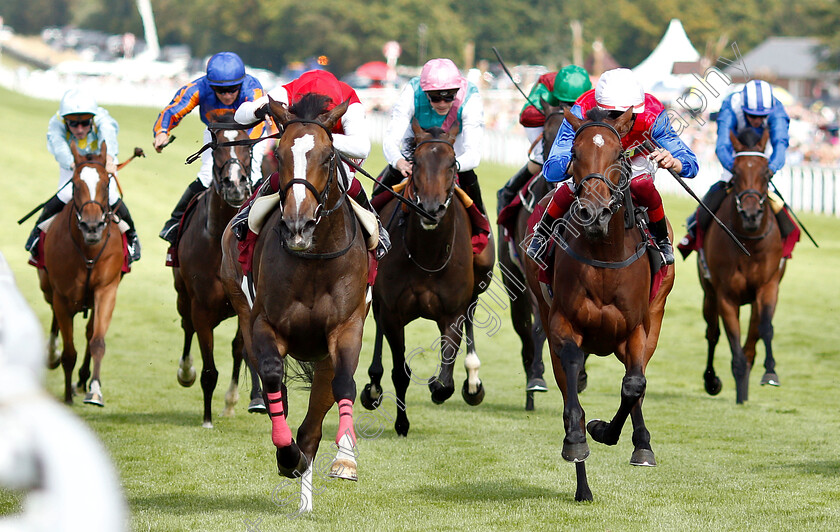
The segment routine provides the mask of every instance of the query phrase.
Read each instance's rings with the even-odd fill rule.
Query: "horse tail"
[[[301,385],[299,389],[306,390],[311,390],[311,386],[314,380],[315,366],[315,362],[307,361],[300,361],[286,356],[285,363],[285,385],[293,384],[297,383]]]

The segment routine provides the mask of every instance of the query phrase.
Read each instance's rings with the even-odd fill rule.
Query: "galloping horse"
[[[177,374],[179,383],[187,388],[194,383],[196,375],[190,351],[193,334],[197,335],[203,363],[201,382],[204,400],[203,427],[212,428],[212,396],[219,376],[214,361],[214,330],[223,320],[236,315],[224,291],[219,273],[222,255],[221,236],[227,224],[251,193],[251,149],[246,145],[216,147],[213,151],[213,185],[196,199],[194,208],[188,214],[182,225],[175,251],[177,266],[173,267],[174,286],[177,292],[177,306],[184,335],[183,351]],[[230,386],[226,394],[224,415],[233,415],[235,405],[238,400],[238,382],[244,351],[241,331],[237,330],[232,346],[233,368]],[[250,411],[265,411],[257,373],[250,370],[252,385]],[[231,142],[250,139],[245,130],[213,129],[214,139]]]
[[[698,254],[698,271],[704,294],[703,314],[707,324],[708,360],[704,376],[706,391],[713,396],[719,393],[722,385],[713,368],[714,351],[720,336],[719,316],[722,320],[732,354],[732,370],[736,383],[736,403],[742,403],[748,399],[749,375],[755,359],[757,339],[762,338],[766,350],[765,371],[760,384],[778,384],[771,344],[773,336],[772,320],[777,302],[779,285],[785,271],[782,241],[777,221],[767,200],[769,180],[768,161],[764,151],[768,138],[767,130],[761,138],[751,129],[741,130],[738,137],[730,133],[735,153],[732,182],[733,190],[724,200],[717,215],[734,233],[750,252],[749,258],[740,252],[717,225],[713,223],[705,235],[702,254]],[[739,315],[740,305],[751,304],[750,322],[745,344],[741,348]]]
[[[435,321],[441,334],[439,339],[441,358],[438,374],[421,381],[429,386],[433,403],[441,404],[454,393],[453,367],[461,341],[463,326],[466,330],[468,351],[464,362],[468,376],[462,387],[462,397],[469,405],[479,405],[486,392],[478,376],[480,361],[475,351],[472,319],[478,295],[486,289],[494,262],[492,241],[478,257],[473,255],[470,219],[462,202],[455,195],[457,167],[453,144],[458,132],[457,125],[445,133],[440,127],[424,131],[414,119],[412,126],[414,134],[413,171],[405,189],[407,196],[435,218],[434,223],[413,212],[407,214],[395,198],[384,206],[380,214],[392,237],[392,250],[381,260],[373,293],[373,309],[376,322],[376,336],[373,360],[369,369],[371,381],[363,390],[361,399],[364,406],[371,409],[381,405],[382,337],[387,337],[393,360],[392,379],[395,387],[398,407],[394,430],[405,437],[410,429],[405,407],[405,394],[412,376],[410,361],[406,362],[404,329],[407,324],[420,317]]]
[[[104,406],[100,377],[101,366],[105,351],[105,338],[116,302],[117,289],[123,274],[124,250],[122,236],[109,204],[109,188],[110,176],[105,169],[107,146],[102,142],[100,155],[80,155],[75,144],[71,142],[70,147],[74,158],[75,170],[72,178],[73,198],[55,218],[44,238],[44,268],[38,270],[41,289],[47,302],[52,306],[53,316],[49,346],[55,348],[57,335],[60,330],[63,347],[60,360],[65,376],[65,403],[72,404],[73,387],[70,380],[77,356],[73,334],[73,317],[79,312],[92,311],[86,330],[87,341],[85,359],[93,358],[93,376],[83,403]],[[87,390],[87,380],[91,377],[88,363],[83,365],[79,373],[79,387]],[[56,360],[50,367],[56,368],[60,361]]]
[[[575,131],[574,154],[571,171],[576,187],[576,199],[569,219],[553,228],[553,238],[557,243],[553,261],[548,265],[553,298],[539,297],[541,320],[546,327],[555,379],[563,394],[565,435],[562,452],[564,460],[575,462],[577,474],[576,500],[592,500],[584,463],[590,452],[584,427],[584,412],[578,397],[578,379],[587,353],[605,356],[614,353],[627,369],[622,382],[620,406],[611,421],[592,420],[585,426],[594,440],[610,445],[616,444],[628,414],[632,418],[634,451],[631,458],[632,465],[656,465],[642,414],[642,404],[646,389],[645,368],[657,345],[666,298],[674,283],[674,268],[669,268],[659,290],[651,302],[651,274],[645,236],[635,228],[625,229],[625,197],[629,195],[629,172],[623,160],[621,139],[631,128],[632,110],[628,110],[615,121],[605,121],[607,113],[597,109],[588,113],[586,123],[567,111],[565,117]],[[535,294],[543,294],[538,277],[539,265],[527,260],[526,272],[529,285]]]
[[[279,162],[279,208],[270,214],[259,233],[253,255],[253,270],[245,279],[238,258],[237,243],[230,229],[225,231],[222,242],[223,256],[221,271],[224,286],[237,313],[251,364],[259,370],[272,425],[272,441],[276,447],[277,472],[292,479],[302,475],[302,510],[311,511],[312,465],[321,439],[323,418],[336,401],[339,407],[338,451],[329,475],[356,480],[355,441],[352,412],[356,391],[353,378],[361,347],[364,322],[367,313],[366,292],[368,269],[368,254],[363,233],[347,199],[342,164],[332,141],[331,131],[348,107],[347,101],[326,112],[327,97],[309,93],[289,108],[270,100],[270,113],[283,130],[276,152]],[[314,363],[314,375],[307,414],[294,441],[287,423],[288,401],[284,379],[286,354],[306,363]],[[253,276],[253,296],[246,281]]]
[[[520,192],[521,205],[516,215],[509,241],[500,238],[498,253],[500,268],[503,273],[503,280],[510,296],[512,324],[522,343],[521,355],[526,377],[526,411],[534,410],[534,391],[545,392],[547,388],[543,377],[544,369],[542,352],[546,337],[539,315],[537,299],[531,291],[522,289],[526,284],[525,275],[524,254],[519,245],[526,236],[528,219],[533,212],[536,202],[548,193],[550,186],[540,172],[530,183],[527,190]],[[541,99],[546,116],[541,142],[544,156],[548,156],[564,117],[565,106],[552,106]],[[584,369],[580,375],[579,392],[586,388],[586,374]]]

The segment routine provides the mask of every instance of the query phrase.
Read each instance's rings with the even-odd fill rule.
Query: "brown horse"
[[[177,306],[184,335],[184,344],[177,374],[179,383],[186,388],[194,383],[196,376],[190,351],[193,334],[197,335],[203,365],[201,380],[204,402],[203,427],[213,428],[211,409],[213,394],[219,375],[214,362],[214,330],[221,322],[235,314],[224,290],[219,272],[222,257],[221,236],[227,224],[251,193],[251,148],[246,145],[217,146],[213,151],[213,185],[197,198],[182,225],[176,248],[178,266],[173,268],[174,285],[177,293]],[[235,405],[238,400],[238,384],[244,349],[241,331],[237,330],[232,346],[233,370],[230,385],[226,394],[224,415],[233,415]],[[220,123],[219,129],[212,129],[217,143],[246,141],[250,138],[245,130],[224,129]],[[258,376],[251,369],[251,403],[248,410],[252,412],[265,411]]]
[[[278,472],[292,479],[302,475],[302,510],[312,510],[312,466],[322,434],[322,420],[336,401],[339,406],[338,450],[329,475],[356,480],[355,441],[352,412],[356,392],[353,378],[361,347],[364,322],[368,308],[366,297],[368,257],[364,236],[346,196],[343,167],[332,141],[331,131],[348,107],[347,101],[326,112],[328,97],[309,93],[289,108],[270,100],[270,113],[284,131],[277,148],[280,207],[271,213],[259,233],[253,255],[253,270],[245,279],[253,278],[254,293],[243,281],[243,271],[237,259],[237,243],[230,229],[225,231],[222,242],[223,256],[221,272],[224,286],[237,313],[250,360],[259,371],[272,425],[272,440],[275,446]],[[288,402],[284,380],[286,355],[315,366],[307,414],[294,441],[287,423]]]
[[[631,458],[632,465],[656,465],[642,414],[642,404],[646,388],[645,369],[656,347],[667,296],[673,285],[674,273],[671,267],[654,299],[650,301],[651,273],[644,237],[638,229],[625,227],[625,197],[629,196],[628,165],[623,163],[621,139],[632,127],[632,111],[628,110],[615,121],[606,121],[607,113],[593,109],[585,122],[567,111],[565,118],[575,131],[574,156],[571,171],[576,187],[576,200],[569,219],[557,223],[552,232],[557,248],[549,271],[553,296],[548,302],[548,295],[539,298],[541,318],[546,327],[555,379],[563,394],[565,435],[562,452],[563,458],[576,463],[577,477],[576,500],[592,500],[583,463],[590,453],[586,438],[586,429],[596,441],[610,445],[616,444],[628,415],[632,418],[634,451]],[[578,379],[587,353],[605,356],[614,353],[625,367],[619,408],[610,422],[592,420],[584,427],[584,412],[578,397]],[[537,263],[527,261],[526,273],[529,285],[535,294],[541,294]]]
[[[457,126],[446,132],[439,128],[423,130],[414,119],[412,126],[414,134],[413,171],[405,190],[409,198],[435,218],[434,223],[413,212],[406,212],[395,198],[385,205],[380,214],[392,238],[392,250],[381,260],[373,293],[373,307],[376,324],[376,338],[373,358],[369,371],[371,381],[362,391],[361,402],[369,409],[379,407],[382,397],[382,337],[387,338],[392,354],[393,363],[392,378],[396,392],[397,413],[394,430],[401,436],[407,436],[409,425],[404,398],[411,379],[428,385],[433,403],[441,404],[455,392],[453,373],[455,359],[461,343],[462,329],[466,329],[468,351],[464,362],[468,377],[462,387],[462,397],[469,405],[479,405],[484,398],[485,390],[478,376],[480,361],[476,353],[473,335],[473,318],[479,294],[487,288],[494,262],[492,241],[478,257],[472,253],[470,218],[462,202],[455,197],[457,166],[453,144],[458,132]],[[404,326],[420,317],[436,321],[441,337],[432,344],[436,350],[439,342],[441,359],[436,374],[426,379],[411,373],[410,360],[405,359]]]
[[[60,358],[65,377],[65,403],[72,404],[73,388],[70,378],[78,356],[74,345],[73,318],[79,312],[92,311],[86,330],[86,358],[93,359],[93,376],[83,403],[104,406],[100,376],[101,366],[105,353],[105,336],[111,321],[124,260],[122,236],[109,204],[109,188],[110,176],[105,169],[107,146],[103,142],[100,155],[80,155],[75,144],[71,142],[70,147],[74,157],[75,169],[72,179],[73,198],[53,220],[44,240],[44,268],[39,270],[40,286],[46,301],[52,306],[53,316],[49,346],[53,349],[60,331],[63,348]],[[79,371],[79,387],[85,390],[90,373],[86,364]],[[57,359],[52,367],[59,365]]]
[[[732,370],[736,383],[736,403],[742,403],[748,399],[749,375],[755,359],[757,339],[762,338],[766,349],[765,372],[760,383],[778,385],[772,348],[773,329],[772,320],[776,307],[780,282],[785,272],[781,234],[776,219],[767,200],[769,180],[768,161],[763,152],[768,139],[767,129],[761,138],[750,129],[741,132],[738,138],[730,134],[735,153],[732,182],[733,190],[724,200],[717,215],[733,232],[750,252],[749,258],[738,250],[716,224],[712,224],[705,236],[702,253],[697,255],[699,276],[704,292],[703,314],[707,324],[708,360],[704,376],[706,391],[713,396],[719,393],[722,385],[713,368],[714,351],[720,335],[719,318],[722,320],[732,354]],[[741,347],[739,313],[741,305],[751,304],[750,322],[745,344]]]
[[[510,298],[512,324],[522,344],[521,355],[526,378],[526,398],[525,409],[529,411],[534,410],[534,392],[547,392],[547,386],[543,377],[544,371],[542,352],[546,337],[539,315],[538,302],[533,293],[527,289],[524,271],[524,250],[518,246],[526,237],[528,219],[533,212],[536,202],[548,193],[550,186],[540,172],[530,183],[527,188],[520,191],[521,206],[517,214],[510,240],[499,238],[498,258],[502,277]],[[546,116],[541,142],[544,156],[548,156],[564,117],[565,105],[553,106],[541,99]],[[587,384],[585,368],[580,375],[579,391],[583,391]]]

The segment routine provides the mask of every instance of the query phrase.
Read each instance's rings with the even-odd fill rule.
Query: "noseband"
[[[452,149],[453,153],[455,152],[454,145],[447,140],[433,138],[424,140],[416,144],[414,148],[414,153],[421,146],[425,144],[440,143],[447,145]],[[454,192],[454,187],[455,181],[453,178],[453,182],[448,191],[446,199],[443,204],[446,210],[449,208]],[[417,202],[417,197],[413,186],[411,187],[407,187],[407,191],[408,198],[416,202]],[[413,184],[413,178],[414,174],[413,169],[415,162],[415,158],[412,156],[412,173],[409,182]],[[456,159],[453,164],[456,169],[456,175],[459,169],[457,159]]]
[[[238,157],[232,156],[219,167],[213,164],[213,181],[214,187],[217,193],[221,194],[221,182],[230,176],[230,170],[234,165],[239,167],[245,177],[247,188],[247,195],[250,196],[252,192],[251,185],[251,167],[253,163],[252,146],[249,150],[249,162],[246,172],[246,167]]]
[[[313,124],[322,128],[330,139],[332,152],[330,158],[330,163],[328,171],[328,178],[323,193],[319,192],[312,183],[305,179],[294,178],[287,182],[279,191],[280,195],[281,201],[285,201],[289,189],[296,184],[300,184],[313,194],[317,202],[315,218],[316,225],[324,216],[328,216],[337,210],[342,204],[346,195],[346,191],[342,189],[342,179],[338,179],[337,187],[341,193],[340,198],[331,209],[325,209],[325,203],[326,199],[329,195],[330,189],[338,166],[343,179],[346,175],[343,165],[337,165],[337,152],[334,146],[332,145],[333,139],[331,131],[323,124],[319,121],[306,119],[292,119],[284,125],[284,132],[288,130],[288,125],[296,123],[309,124]]]
[[[630,184],[628,179],[626,184],[619,182],[618,187],[613,183],[602,173],[590,173],[582,178],[576,186],[574,193],[576,203],[580,205],[580,196],[583,190],[585,182],[591,179],[599,180],[606,184],[610,191],[610,196],[609,209],[612,214],[615,214],[621,206],[622,200],[618,193]],[[574,141],[576,141],[581,132],[590,127],[602,127],[607,129],[615,135],[617,139],[621,142],[621,136],[613,126],[604,122],[596,121],[583,124],[575,133]]]

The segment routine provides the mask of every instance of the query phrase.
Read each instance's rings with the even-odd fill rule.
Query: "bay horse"
[[[441,405],[455,392],[453,369],[464,329],[467,337],[467,354],[464,361],[467,375],[462,387],[462,395],[466,403],[475,406],[482,402],[486,391],[478,376],[480,362],[475,349],[473,319],[479,294],[489,286],[494,257],[492,240],[480,255],[474,255],[471,240],[471,224],[467,210],[455,194],[457,167],[454,144],[459,129],[457,124],[447,132],[440,128],[421,129],[416,119],[411,123],[414,134],[413,170],[405,188],[408,197],[435,218],[433,222],[412,211],[407,213],[394,197],[379,212],[392,239],[392,249],[380,262],[373,292],[373,309],[376,326],[376,336],[372,363],[368,371],[371,381],[364,389],[360,398],[366,409],[379,408],[382,397],[382,338],[387,338],[393,361],[392,378],[396,393],[397,413],[394,427],[398,435],[406,437],[410,426],[405,406],[406,391],[411,380],[428,384],[433,402]],[[431,346],[440,350],[439,372],[425,379],[412,375],[411,357],[406,361],[404,327],[419,317],[435,321],[441,336]]]
[[[544,378],[544,367],[542,353],[546,337],[539,315],[538,303],[536,297],[527,287],[525,278],[524,251],[518,246],[526,237],[528,220],[533,211],[537,202],[548,193],[551,187],[540,172],[530,183],[527,188],[519,192],[521,205],[517,213],[509,240],[500,237],[499,241],[498,258],[503,281],[507,289],[511,305],[511,318],[514,329],[522,344],[521,355],[526,378],[526,411],[534,410],[534,393],[548,391]],[[565,105],[553,106],[541,99],[546,118],[541,140],[544,157],[548,156],[564,118]],[[578,391],[582,392],[586,388],[587,376],[584,368],[581,372]]]
[[[353,378],[361,348],[364,323],[368,308],[366,293],[369,262],[364,236],[346,196],[343,165],[332,142],[332,130],[348,107],[348,100],[326,112],[329,97],[307,93],[291,108],[270,99],[269,112],[283,130],[275,153],[280,163],[278,178],[280,207],[269,214],[256,239],[251,272],[246,275],[244,287],[242,266],[238,261],[237,244],[229,225],[222,238],[223,255],[221,273],[225,288],[236,311],[250,361],[258,369],[272,425],[278,473],[292,479],[302,475],[301,510],[312,510],[312,468],[321,438],[323,418],[336,401],[339,407],[338,450],[329,475],[356,481],[355,438],[352,410],[356,392]],[[286,355],[315,366],[308,410],[294,441],[286,419],[289,407],[285,383]],[[253,278],[253,295],[246,283]]]
[[[721,221],[728,226],[750,252],[749,258],[738,250],[716,224],[712,224],[705,235],[702,253],[698,254],[698,273],[704,293],[703,314],[707,325],[708,359],[704,377],[704,387],[711,396],[719,393],[722,385],[713,368],[714,351],[720,336],[719,317],[722,321],[732,355],[731,369],[736,383],[736,402],[740,404],[748,399],[749,375],[755,359],[757,339],[762,339],[766,350],[765,369],[761,384],[778,384],[772,348],[773,329],[772,322],[777,302],[780,283],[785,271],[782,240],[777,220],[767,200],[770,175],[767,156],[763,153],[769,136],[767,129],[762,137],[750,129],[744,129],[737,136],[729,133],[735,153],[732,182],[733,190],[723,201],[717,214]],[[745,343],[741,348],[740,307],[747,304],[751,305],[751,315]]]
[[[222,257],[221,236],[227,224],[251,193],[251,148],[247,145],[218,146],[213,149],[212,185],[198,197],[182,224],[174,252],[176,256],[172,270],[177,297],[177,306],[184,335],[183,350],[177,374],[178,382],[187,388],[195,382],[196,374],[190,352],[193,335],[197,336],[202,358],[201,384],[204,402],[203,423],[204,428],[212,428],[212,398],[219,375],[214,360],[214,330],[221,322],[235,314],[223,287],[219,271]],[[231,380],[225,399],[224,415],[232,416],[238,397],[238,385],[244,350],[241,330],[237,331],[232,343],[233,368]],[[216,143],[246,141],[250,138],[244,129],[224,129],[225,122],[233,122],[231,115],[223,115],[221,123],[211,128]],[[248,412],[264,412],[265,407],[257,374],[249,367],[251,378],[251,401]]]
[[[105,169],[107,146],[103,141],[99,155],[80,155],[74,143],[70,142],[70,148],[74,158],[75,168],[72,178],[73,198],[54,219],[44,237],[43,268],[38,269],[40,286],[46,301],[51,305],[53,314],[49,346],[51,351],[55,349],[58,332],[62,341],[62,354],[50,365],[53,369],[60,363],[64,370],[65,382],[64,402],[72,405],[74,389],[70,379],[78,356],[74,343],[73,320],[75,315],[81,311],[86,319],[88,311],[92,311],[86,327],[86,359],[93,359],[93,376],[87,388],[87,381],[91,376],[88,364],[83,364],[79,372],[79,388],[87,391],[83,403],[104,407],[100,374],[106,346],[105,339],[115,306],[118,287],[123,275],[124,252],[123,239],[109,203],[109,190],[110,176]]]
[[[555,378],[564,398],[563,420],[566,435],[563,442],[562,457],[576,464],[577,482],[575,501],[592,500],[584,463],[590,452],[586,439],[587,429],[594,440],[609,445],[616,445],[628,414],[633,425],[631,465],[656,465],[642,413],[642,404],[646,388],[645,369],[657,345],[667,295],[673,286],[674,270],[669,268],[655,297],[650,301],[651,273],[645,237],[632,223],[627,230],[625,223],[625,199],[629,194],[629,163],[624,161],[621,139],[632,127],[632,110],[628,110],[615,120],[609,120],[606,111],[594,109],[582,121],[567,110],[565,117],[575,132],[571,171],[577,191],[570,217],[552,228],[552,237],[558,244],[548,271],[553,298],[539,297],[540,316],[546,329]],[[625,366],[619,407],[611,421],[591,420],[584,429],[584,412],[578,396],[578,379],[587,354],[606,356],[614,353]],[[527,279],[533,293],[541,294],[538,265],[529,259],[526,264]]]

